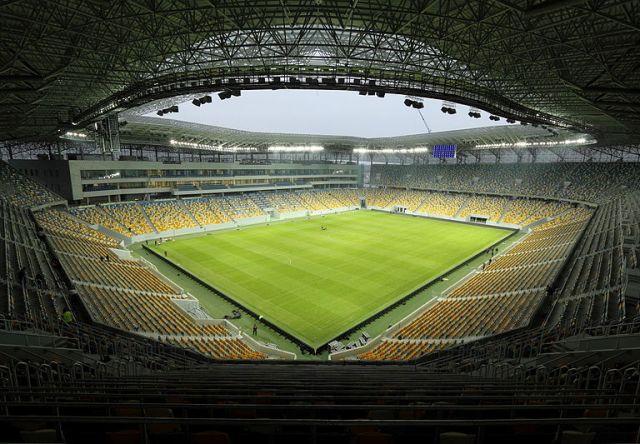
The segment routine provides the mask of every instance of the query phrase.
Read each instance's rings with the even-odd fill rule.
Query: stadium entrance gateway
[[[477,223],[481,223],[486,224],[488,220],[488,217],[486,216],[471,215],[469,218],[469,221],[472,222]]]

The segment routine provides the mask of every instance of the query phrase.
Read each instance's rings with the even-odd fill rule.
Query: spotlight
[[[202,103],[212,103],[212,97],[210,95],[206,95],[202,97],[198,100]]]
[[[179,111],[177,104],[168,108],[162,109],[157,111],[157,115],[161,116],[165,114],[174,113],[180,112]]]
[[[240,97],[241,95],[241,90],[232,90],[231,92],[231,96],[232,95],[236,97]]]
[[[201,104],[200,100],[196,98],[197,99],[193,99],[192,104],[198,107],[202,106],[201,105]]]
[[[520,125],[525,126],[529,125],[527,124],[529,123],[521,121],[520,124]]]
[[[470,108],[468,114],[469,117],[474,118],[480,118],[481,116],[480,112],[478,109],[471,107]]]
[[[360,89],[358,93],[363,96],[367,95],[367,91],[364,89]]]
[[[515,120],[510,118],[507,118],[506,121],[507,123],[514,124],[515,122]]]
[[[441,109],[441,112],[447,114],[456,114],[455,104],[451,102],[445,101],[443,101]]]
[[[224,100],[230,98],[231,96],[231,92],[227,90],[217,93],[220,99],[220,100]]]
[[[376,94],[376,96],[380,98],[384,98],[385,96],[385,92],[383,91],[377,91]]]
[[[500,119],[499,117],[494,115],[490,115],[489,119],[493,121],[499,121]]]
[[[413,100],[407,97],[404,101],[405,106],[410,107],[412,107],[416,109],[420,109],[424,108],[424,103],[420,100]]]

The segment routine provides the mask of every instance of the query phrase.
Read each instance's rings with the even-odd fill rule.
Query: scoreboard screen
[[[435,158],[456,158],[457,145],[433,145],[432,156]]]

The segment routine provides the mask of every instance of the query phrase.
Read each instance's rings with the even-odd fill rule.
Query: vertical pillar
[[[104,157],[110,157],[115,160],[119,159],[121,149],[120,144],[118,114],[111,114],[100,121],[96,123],[96,132],[97,130],[96,144],[99,151]]]

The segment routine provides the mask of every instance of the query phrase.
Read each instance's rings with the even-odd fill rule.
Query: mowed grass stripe
[[[180,239],[155,247],[160,251],[167,250],[168,258],[271,322],[314,348],[319,347],[437,276],[509,235],[508,231],[494,228],[366,211],[355,211],[320,218],[304,219],[227,231],[197,237]]]

